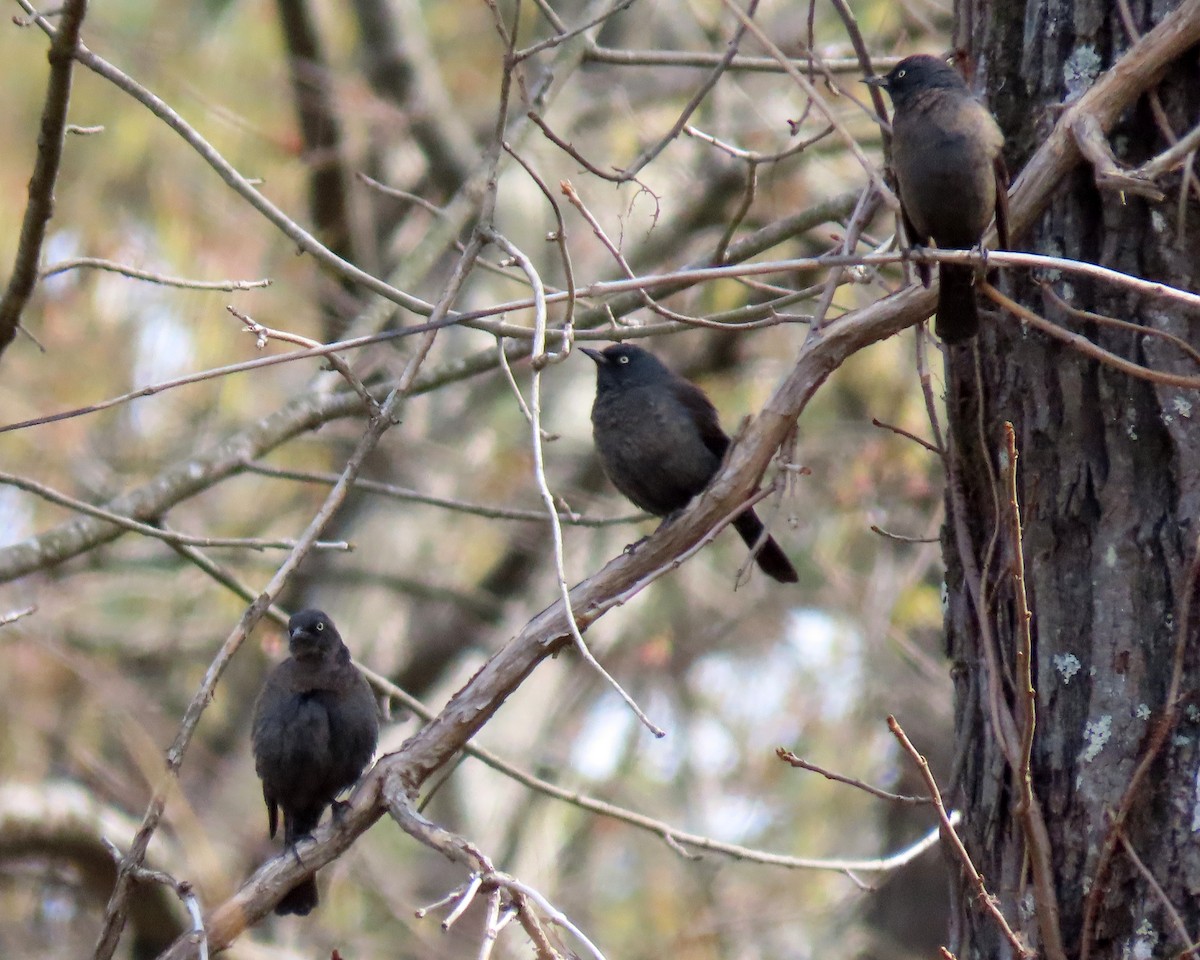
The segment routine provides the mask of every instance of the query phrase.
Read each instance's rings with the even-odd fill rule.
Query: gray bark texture
[[[968,852],[1012,929],[1039,957],[1178,957],[1200,934],[1200,715],[1194,693],[1200,681],[1194,585],[1200,491],[1200,394],[1135,378],[1091,359],[1008,316],[986,315],[979,340],[948,354],[945,387],[954,467],[947,495],[947,639],[956,669],[957,780],[947,792],[966,813],[962,833]],[[974,76],[1006,134],[1008,166],[1017,173],[1055,122],[1059,106],[1081,93],[1132,46],[1117,3],[1106,0],[963,0],[959,14]],[[1086,161],[1063,182],[1051,206],[1012,245],[1017,249],[1087,261],[1189,290],[1200,289],[1200,205],[1177,171],[1161,182],[1163,202],[1098,190]],[[1200,342],[1200,315],[1081,276],[1006,270],[996,284],[1039,315],[1131,361],[1160,371],[1196,375],[1196,360],[1164,339],[1071,316],[1039,283],[1071,306]],[[1018,806],[1021,717],[1020,631],[1006,485],[1005,420],[1014,424],[1037,721],[1029,766],[1035,805],[1047,830],[1041,841]],[[971,884],[959,879],[959,914],[949,946],[960,960],[1014,956],[1017,949],[980,905]],[[1200,52],[1195,47],[1169,67],[1156,88],[1165,119],[1178,138],[1194,127],[1200,114]],[[1132,168],[1169,147],[1147,95],[1124,113],[1107,139],[1118,161]],[[1131,3],[1136,30],[1148,32],[1177,2]],[[1039,859],[1050,882],[1037,889]],[[1191,628],[1180,623],[1191,601]]]

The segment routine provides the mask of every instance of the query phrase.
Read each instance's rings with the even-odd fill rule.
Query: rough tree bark
[[[955,348],[947,360],[947,405],[954,451],[944,542],[948,573],[947,636],[956,671],[956,731],[963,757],[957,784],[967,849],[1012,928],[1040,957],[1177,957],[1200,933],[1200,844],[1199,715],[1187,696],[1200,682],[1194,609],[1187,637],[1179,619],[1194,585],[1200,490],[1200,435],[1196,393],[1133,379],[1005,316],[995,315],[974,348]],[[973,65],[1006,134],[1009,166],[1018,171],[1060,114],[1055,108],[1082,92],[1132,45],[1117,4],[1104,0],[963,0],[960,14]],[[1014,245],[1021,249],[1085,260],[1194,291],[1200,286],[1200,206],[1177,172],[1162,182],[1164,202],[1097,190],[1090,165],[1083,164],[1063,183],[1054,202]],[[1196,361],[1162,339],[1073,317],[1037,284],[1039,280],[1070,305],[1198,342],[1200,318],[1107,284],[1009,270],[999,283],[1026,307],[1132,361],[1160,370],[1196,374]],[[1048,836],[1039,842],[1018,807],[1021,723],[1020,630],[1006,482],[1005,420],[1015,426],[1036,714],[1030,769],[1033,794]],[[1200,57],[1195,47],[1168,69],[1156,91],[1175,136],[1187,133],[1200,113]],[[960,917],[950,947],[960,959],[1013,956],[1016,951],[962,881]],[[1143,95],[1107,136],[1118,161],[1134,167],[1168,147],[1149,97]],[[1132,22],[1144,34],[1178,3],[1153,0],[1133,5]],[[1175,919],[1134,858],[1136,853],[1177,913]],[[1169,708],[1174,670],[1183,696],[1178,713]],[[1037,863],[1048,868],[1039,892]],[[1057,902],[1058,923],[1049,914],[1050,899]]]

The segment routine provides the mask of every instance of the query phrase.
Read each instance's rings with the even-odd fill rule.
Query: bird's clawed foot
[[[932,267],[930,263],[921,261],[914,261],[914,266],[924,288],[929,288],[932,280]],[[910,247],[910,255],[921,255],[925,253],[927,249],[924,245],[914,244]]]
[[[300,866],[306,866],[298,849],[301,843],[308,841],[312,842],[315,840],[309,832],[295,838],[291,845],[287,849],[295,859]]]
[[[983,277],[989,284],[995,284],[998,278],[999,272],[999,267],[989,268],[989,252],[987,248],[981,244],[972,249],[981,255],[982,261],[981,268],[977,271],[978,275]]]
[[[643,544],[651,537],[647,535],[632,543],[628,544],[623,548],[622,553],[625,555],[631,555]]]

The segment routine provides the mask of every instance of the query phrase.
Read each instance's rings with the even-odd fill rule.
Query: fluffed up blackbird
[[[252,740],[256,771],[262,781],[271,838],[276,835],[278,810],[283,810],[284,842],[289,847],[312,831],[336,796],[355,782],[374,753],[378,736],[378,715],[375,700],[365,679],[351,661],[350,654],[329,617],[322,611],[309,609],[293,614],[288,623],[290,657],[270,671],[254,707]],[[275,914],[308,914],[319,902],[314,874],[294,886],[275,907]]]
[[[591,414],[594,438],[605,472],[618,490],[640,508],[665,519],[685,507],[691,499],[702,491],[718,471],[731,440],[720,427],[716,409],[702,390],[668,370],[654,355],[632,344],[616,344],[602,351],[580,348],[597,363],[597,391]],[[755,558],[765,574],[783,583],[797,582],[797,572],[774,539],[767,536]],[[757,544],[765,526],[751,507],[734,519],[733,526],[751,549]]]
[[[1003,136],[991,113],[973,97],[961,75],[945,61],[927,54],[904,58],[887,76],[867,78],[864,82],[887,89],[893,102],[892,165],[898,184],[905,228],[912,246],[927,246],[931,240],[941,249],[969,249],[978,244],[995,213],[1000,248],[1008,248],[1006,189],[1007,175],[1002,156]],[[976,335],[979,325],[974,266],[941,264],[935,332],[947,343],[958,343]],[[929,286],[931,270],[928,264],[917,265],[924,286]]]

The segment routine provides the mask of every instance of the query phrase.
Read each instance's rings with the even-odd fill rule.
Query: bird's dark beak
[[[316,649],[319,644],[319,637],[315,632],[302,628],[289,633],[289,651],[294,655],[299,655]]]
[[[888,82],[887,78],[884,76],[873,76],[871,77],[863,78],[860,82],[869,86],[878,87],[886,89]]]
[[[601,351],[585,347],[579,347],[580,351],[588,356],[598,365],[603,365],[607,363],[607,359]]]

